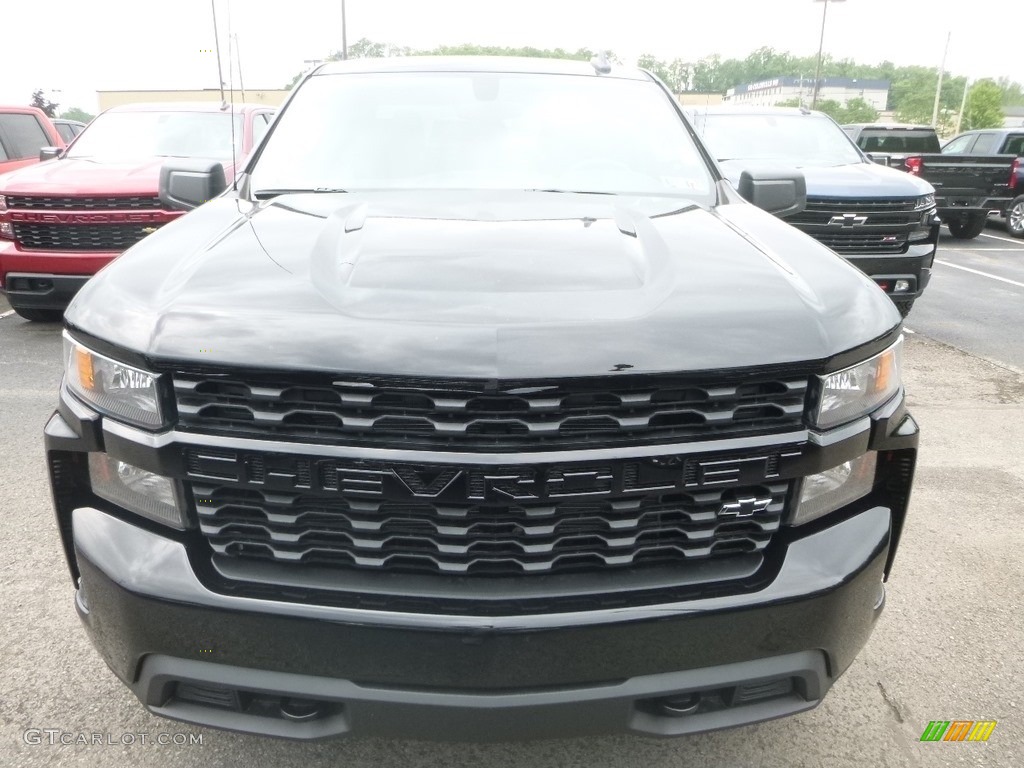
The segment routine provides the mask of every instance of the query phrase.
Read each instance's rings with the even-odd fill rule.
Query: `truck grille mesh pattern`
[[[13,209],[58,210],[152,210],[161,208],[160,199],[155,196],[65,196],[61,197],[47,196],[7,196],[7,206]]]
[[[886,199],[834,198],[809,198],[805,210],[785,220],[841,254],[874,253],[901,253],[906,250],[909,234],[921,226],[923,211],[915,211],[915,199],[900,198]]]
[[[398,448],[477,449],[512,452],[535,446],[557,448],[608,446],[767,433],[801,427],[808,378],[767,378],[709,385],[672,375],[644,375],[544,381],[539,380],[495,382],[404,379],[312,380],[300,385],[267,378],[173,374],[180,429],[245,436]]]
[[[15,238],[22,248],[29,249],[83,251],[122,251],[142,240],[149,233],[145,230],[159,226],[159,223],[139,224],[70,224],[44,224],[15,222],[13,226]]]
[[[702,474],[697,463],[685,461],[671,467],[651,466],[645,461],[614,460],[601,465],[552,464],[511,471],[332,460],[300,460],[289,464],[280,456],[188,448],[186,462],[202,534],[216,555],[259,561],[438,575],[493,576],[593,572],[762,552],[779,526],[791,485],[778,474],[778,455],[757,457],[760,483],[717,481],[717,474]],[[648,473],[638,485],[638,472]]]

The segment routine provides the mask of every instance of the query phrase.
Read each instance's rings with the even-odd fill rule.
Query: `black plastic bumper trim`
[[[641,676],[601,685],[492,694],[378,688],[343,680],[244,668],[161,656],[147,657],[133,690],[150,712],[170,718],[230,730],[296,739],[313,739],[350,734],[457,740],[487,740],[628,732],[654,736],[675,736],[747,724],[794,714],[817,706],[832,684],[823,652],[806,651],[785,655],[692,670]],[[288,718],[261,716],[176,698],[174,688],[184,682],[262,696],[317,702],[324,710],[323,717],[297,722]],[[684,715],[672,715],[657,707],[658,700],[741,686],[756,686],[779,680],[793,680],[790,692],[762,701],[741,702],[725,708]]]

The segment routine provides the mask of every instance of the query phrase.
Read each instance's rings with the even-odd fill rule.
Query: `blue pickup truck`
[[[904,317],[929,283],[940,223],[936,213],[935,190],[925,179],[871,162],[829,116],[803,108],[718,106],[696,109],[687,114],[729,180],[736,184],[742,171],[758,165],[796,167],[804,173],[807,190],[807,208],[784,218],[787,222],[823,243],[867,274],[887,293]]]

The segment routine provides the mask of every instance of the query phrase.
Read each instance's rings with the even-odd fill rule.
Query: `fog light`
[[[14,239],[13,227],[11,223],[7,221],[0,221],[0,236],[9,239]]]
[[[896,280],[894,290],[895,293],[904,293],[910,290],[910,281],[905,279],[899,279],[901,280]]]
[[[158,475],[111,457],[105,453],[89,453],[89,473],[93,491],[96,495],[130,511],[171,527],[182,529],[186,527],[184,511],[185,506],[175,482],[169,478]]]
[[[843,463],[825,471],[804,478],[799,501],[792,514],[791,523],[795,525],[806,523],[845,506],[867,495],[873,489],[877,460],[877,452],[868,452],[860,457]]]

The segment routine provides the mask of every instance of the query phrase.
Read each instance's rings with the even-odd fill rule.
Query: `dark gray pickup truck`
[[[1024,175],[1019,156],[1024,150],[1024,130],[1003,130],[971,131],[953,139],[940,149],[938,137],[932,127],[897,124],[856,124],[842,126],[860,148],[875,162],[904,170],[926,180],[934,186],[938,214],[955,239],[972,239],[981,233],[990,214],[994,212],[1007,218],[1008,229],[1018,237],[1024,236]],[[1011,220],[1016,207],[1016,233]]]

